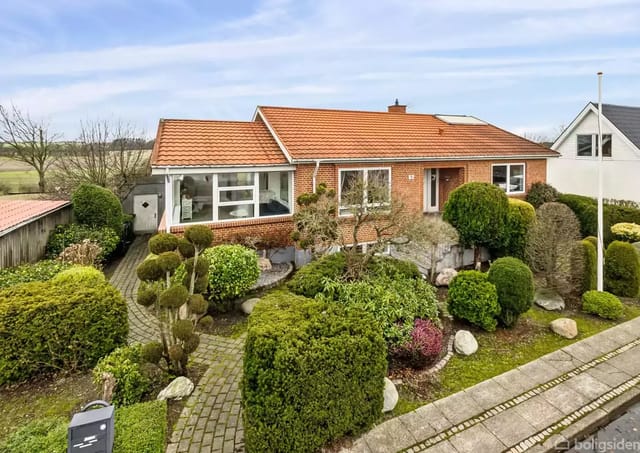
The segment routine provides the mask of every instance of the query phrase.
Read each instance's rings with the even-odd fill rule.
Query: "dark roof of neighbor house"
[[[640,148],[640,107],[623,106],[610,104],[602,104],[602,114],[618,128],[636,147]],[[597,107],[597,104],[593,104]]]
[[[68,205],[70,205],[70,201],[60,200],[36,200],[14,199],[0,199],[0,210],[3,214],[0,218],[0,236],[1,236],[21,226]]]
[[[492,159],[521,157],[556,157],[558,153],[526,139],[474,118],[465,116],[301,108],[258,106],[255,121],[243,122],[185,120],[161,120],[151,162],[152,166],[227,165],[272,165],[288,163],[285,151],[294,162],[321,159],[389,159]],[[278,145],[283,144],[285,152]]]

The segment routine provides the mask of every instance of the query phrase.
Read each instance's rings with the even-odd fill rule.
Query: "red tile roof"
[[[260,110],[294,160],[313,159],[398,158],[474,158],[482,157],[495,158],[525,155],[542,157],[558,155],[554,151],[489,124],[466,125],[446,123],[434,115],[420,114],[278,107],[260,106]]]
[[[62,207],[71,203],[69,201],[51,200],[44,200],[0,199],[0,211],[3,215],[0,215],[0,236],[21,225]]]
[[[155,166],[217,166],[240,165],[271,165],[284,164],[288,162],[275,140],[263,123],[258,122],[185,120],[165,119],[160,121],[157,137],[150,163]]]

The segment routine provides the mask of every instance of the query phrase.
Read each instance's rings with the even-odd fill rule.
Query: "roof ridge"
[[[627,108],[636,109],[640,109],[640,106],[635,106],[618,104],[606,103],[602,103],[603,107],[605,106],[616,107]],[[598,104],[598,102],[594,101],[589,102],[597,108]]]
[[[199,119],[177,118],[163,118],[159,121],[164,122],[172,121],[170,122],[193,122],[216,123],[229,123],[238,124],[236,123],[245,124],[254,124],[254,121],[230,120],[225,120],[203,119]]]
[[[288,110],[301,110],[322,111],[331,112],[354,113],[366,113],[386,115],[392,116],[386,111],[357,110],[346,109],[328,108],[314,108],[300,107],[278,106],[258,105],[257,107],[261,109],[266,108]],[[420,113],[406,112],[408,113],[396,114],[399,118],[401,114],[402,115],[426,116],[435,117],[437,114],[429,113]]]

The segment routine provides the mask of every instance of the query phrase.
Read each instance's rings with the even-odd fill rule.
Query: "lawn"
[[[401,392],[402,403],[394,411],[394,415],[415,409],[419,405],[440,399],[510,370],[570,344],[588,337],[620,323],[640,316],[640,304],[628,298],[625,302],[625,317],[617,323],[579,312],[550,312],[534,307],[522,316],[515,327],[511,329],[499,329],[492,333],[471,329],[476,337],[479,347],[477,354],[469,356],[454,355],[443,370],[432,380],[415,378]],[[579,334],[577,338],[570,340],[558,336],[549,329],[549,323],[559,317],[568,317],[574,319],[578,326]]]
[[[17,170],[3,171],[0,166],[0,195],[4,192],[9,193],[31,193],[38,192],[38,183],[39,179],[36,171],[32,170]]]

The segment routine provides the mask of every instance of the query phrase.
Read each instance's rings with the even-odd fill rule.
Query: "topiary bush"
[[[369,263],[367,270],[367,274],[374,278],[386,276],[392,278],[399,278],[420,279],[422,276],[416,264],[410,261],[397,259],[387,256],[373,256]]]
[[[317,294],[324,290],[324,279],[333,280],[339,279],[344,274],[346,267],[346,258],[344,254],[340,252],[325,255],[301,267],[293,276],[287,284],[288,289],[296,294],[312,298]]]
[[[256,252],[242,245],[220,245],[204,251],[202,256],[209,262],[209,299],[215,302],[223,302],[232,300],[245,294],[258,280],[260,273]]]
[[[632,243],[640,241],[640,225],[633,223],[624,222],[615,224],[611,227],[611,231],[614,236],[616,240],[619,240]]]
[[[443,334],[441,329],[430,320],[416,319],[408,341],[396,347],[392,351],[393,359],[416,369],[423,368],[436,359],[439,355],[441,351]]]
[[[580,230],[582,237],[591,236],[597,236],[597,205],[594,199],[585,196],[570,194],[563,194],[558,197],[558,202],[566,205],[573,211],[579,221],[580,226]]]
[[[47,281],[62,271],[69,268],[70,264],[61,262],[54,260],[45,260],[32,264],[26,264],[14,267],[4,268],[0,269],[0,289],[9,287],[17,284],[26,283],[34,281]]]
[[[498,318],[503,325],[510,327],[516,323],[519,316],[529,310],[533,304],[534,294],[534,285],[533,274],[527,265],[517,258],[511,257],[504,257],[496,260],[491,266],[487,275],[487,280],[495,286],[497,291],[498,301],[501,308]]]
[[[73,207],[73,213],[77,223],[95,228],[109,228],[115,232],[119,238],[122,233],[124,218],[122,207],[119,199],[114,193],[107,189],[96,185],[88,184],[81,184],[73,193],[71,199]]]
[[[584,292],[597,289],[597,251],[596,247],[588,237],[579,242],[580,244],[583,256],[583,266],[584,272],[583,277],[582,292]]]
[[[325,291],[315,296],[319,300],[337,302],[349,308],[357,307],[366,311],[371,314],[381,328],[385,341],[390,349],[399,346],[409,340],[415,319],[424,318],[437,322],[438,318],[437,300],[433,286],[421,279],[393,278],[383,276],[364,280],[347,282],[341,281],[326,281]]]
[[[505,236],[504,247],[501,251],[501,255],[512,256],[521,259],[525,259],[525,254],[529,232],[536,219],[536,215],[534,207],[527,202],[517,199],[509,198],[509,206],[505,228]]]
[[[348,434],[356,434],[379,419],[383,402],[383,379],[386,374],[386,352],[381,332],[373,318],[364,311],[357,309],[348,310],[337,304],[321,302],[279,291],[264,297],[250,316],[245,347],[241,387],[246,446],[247,451],[305,453],[318,450],[328,442]]]
[[[449,313],[457,318],[466,320],[488,331],[495,331],[497,324],[497,318],[501,311],[501,307],[498,301],[498,294],[495,285],[488,281],[487,274],[477,271],[461,271],[450,282],[447,300],[448,309]]]
[[[52,278],[51,282],[58,285],[71,284],[75,283],[84,285],[85,286],[89,286],[98,285],[106,283],[106,277],[101,271],[91,266],[75,266],[61,272]]]
[[[68,224],[66,225],[58,225],[50,234],[46,248],[46,256],[53,259],[57,258],[68,246],[81,243],[85,240],[88,240],[98,244],[102,249],[97,258],[101,261],[107,259],[116,249],[120,240],[118,234],[110,228],[106,227],[102,227],[96,228],[88,226],[75,224]]]
[[[526,200],[529,203],[536,209],[543,204],[547,202],[553,202],[557,201],[560,195],[558,191],[551,185],[543,182],[534,182],[531,186],[527,193]]]
[[[128,330],[127,305],[120,292],[107,282],[89,285],[71,280],[56,284],[52,282],[34,282],[13,286],[0,291],[0,331],[3,337],[0,343],[0,385],[24,380],[39,374],[63,370],[87,369],[93,367],[98,360],[126,341]]]
[[[598,244],[598,240],[596,236],[588,236],[583,239],[591,243],[597,251]]]
[[[620,300],[614,295],[608,292],[591,290],[584,293],[582,297],[582,309],[587,313],[591,313],[606,319],[610,319],[614,320],[622,317],[624,313],[624,307]]]
[[[608,246],[605,254],[604,275],[604,284],[605,290],[622,297],[637,297],[640,292],[640,258],[633,245],[626,242],[618,241],[614,241]]]
[[[116,384],[113,391],[112,400],[112,404],[116,406],[126,406],[140,402],[149,389],[150,382],[143,372],[141,365],[141,344],[130,346],[123,346],[116,349],[108,355],[101,359],[93,370],[93,381],[100,389],[104,380],[103,374],[108,373],[112,375],[115,379]]]

